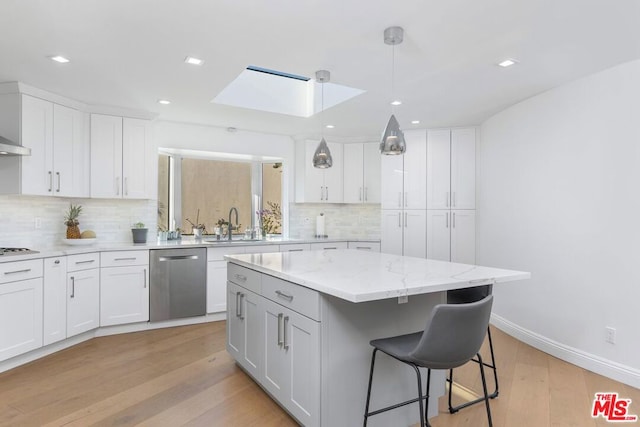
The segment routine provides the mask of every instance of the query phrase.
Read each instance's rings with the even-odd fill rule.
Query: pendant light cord
[[[394,107],[393,102],[395,101],[394,96],[394,91],[395,71],[395,44],[393,44],[392,47],[392,68],[391,72],[392,76],[391,83],[391,102],[390,100],[391,106],[391,111],[393,114],[394,110]]]
[[[324,83],[324,79],[321,83],[321,136],[323,139],[324,135]]]

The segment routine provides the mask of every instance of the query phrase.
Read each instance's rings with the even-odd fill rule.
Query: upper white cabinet
[[[47,195],[73,197],[89,197],[89,142],[85,129],[88,115],[78,110],[25,94],[7,94],[0,97],[3,110],[16,109],[19,119],[11,123],[4,121],[0,122],[0,135],[8,137],[31,149],[31,155],[3,159],[3,182],[0,186],[4,193],[16,193],[28,195]],[[15,126],[16,130],[8,129]]]
[[[405,155],[381,155],[382,178],[384,182],[381,194],[382,209],[426,209],[427,205],[425,187],[427,183],[427,149],[426,130],[409,130],[404,132],[407,149]]]
[[[313,157],[319,141],[306,141],[305,146],[304,169],[305,173],[304,190],[304,202],[311,203],[343,203],[343,145],[335,143],[327,143],[333,159],[333,164],[331,168],[323,169],[314,168],[312,162]]]
[[[344,203],[380,203],[380,185],[381,179],[380,156],[377,143],[356,143],[354,144],[344,144]]]
[[[447,129],[429,130],[427,134],[427,209],[475,209],[475,154],[476,136],[474,128],[465,128],[461,129]]]
[[[151,125],[148,120],[125,118],[115,116],[91,114],[91,196],[98,198],[129,198],[136,199],[152,197],[154,166],[157,162],[153,152],[151,137]]]

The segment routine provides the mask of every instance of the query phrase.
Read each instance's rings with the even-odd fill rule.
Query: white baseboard
[[[511,322],[496,314],[492,314],[491,319],[491,324],[511,336],[539,350],[585,369],[631,386],[636,388],[640,388],[640,370],[611,361],[555,341],[531,331]]]

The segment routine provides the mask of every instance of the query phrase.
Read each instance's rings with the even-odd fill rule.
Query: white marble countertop
[[[231,242],[224,239],[218,241],[212,236],[207,236],[202,239],[196,239],[185,235],[182,239],[163,241],[155,240],[140,244],[135,244],[131,242],[103,242],[97,241],[89,245],[73,246],[63,244],[29,248],[39,252],[33,254],[19,255],[6,255],[0,256],[0,263],[7,262],[78,254],[94,252],[154,249],[189,247],[207,247],[215,248],[219,247],[275,245],[312,243],[357,241],[364,242],[379,242],[379,239],[345,238],[299,239],[276,237],[263,240],[247,240],[235,239]]]
[[[530,278],[530,273],[526,272],[408,257],[366,251],[346,250],[326,250],[322,251],[228,255],[224,257],[230,262],[304,286],[308,288],[352,302],[361,302],[450,290],[488,284],[521,280]]]

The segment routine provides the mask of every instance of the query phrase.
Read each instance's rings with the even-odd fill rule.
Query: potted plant
[[[189,218],[186,218],[186,220],[192,227],[192,231],[195,238],[198,239],[202,238],[203,234],[206,234],[206,228],[204,224],[200,223],[199,222],[199,209],[197,210],[196,223],[192,222]]]
[[[133,243],[146,243],[147,239],[147,234],[148,230],[149,229],[145,228],[145,224],[141,222],[136,222],[131,229],[133,238]]]

